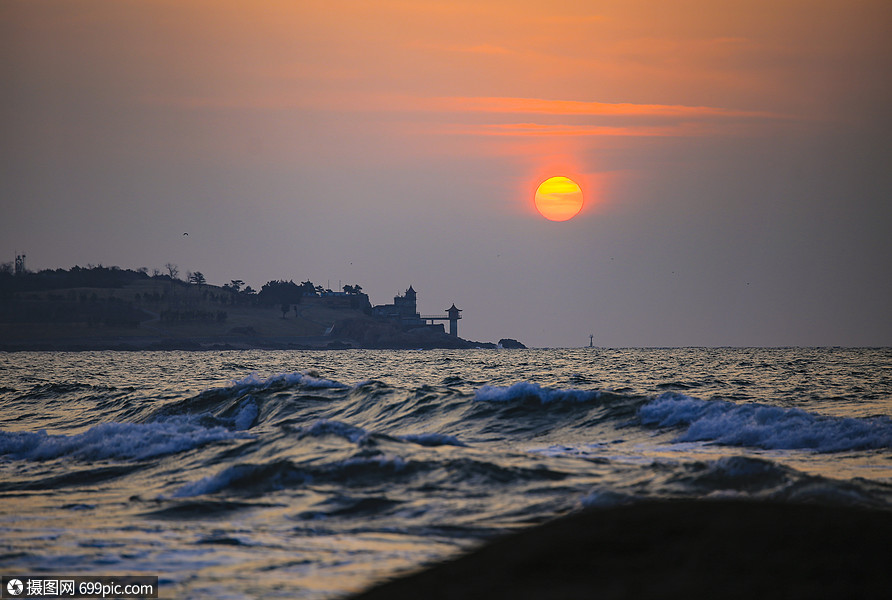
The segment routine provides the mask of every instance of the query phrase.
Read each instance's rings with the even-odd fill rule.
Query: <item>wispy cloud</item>
[[[507,97],[444,97],[421,102],[423,109],[454,114],[456,121],[462,121],[461,114],[478,115],[476,123],[457,123],[436,129],[440,133],[458,135],[541,138],[546,137],[694,137],[717,135],[751,136],[762,130],[762,125],[784,119],[784,115],[766,112],[713,107],[658,104],[612,103]],[[519,122],[514,120],[519,116],[529,117]],[[479,123],[481,117],[491,122]]]
[[[539,137],[619,136],[644,137],[664,137],[684,135],[701,135],[703,131],[689,125],[681,126],[649,127],[617,126],[554,125],[531,123],[510,123],[506,124],[461,125],[442,128],[441,132],[446,133],[464,135],[498,136]]]
[[[758,135],[759,129],[744,123],[711,123],[681,122],[662,125],[633,125],[613,126],[524,123],[453,125],[434,127],[431,131],[439,134],[493,137],[535,138],[600,137],[702,137],[720,135],[743,137]]]
[[[704,106],[622,103],[610,103],[532,98],[498,97],[447,97],[432,99],[431,104],[441,109],[460,112],[474,112],[520,114],[573,115],[586,116],[647,116],[670,117],[733,117],[756,118],[777,118],[781,115],[758,111],[750,111]]]
[[[631,103],[609,103],[585,101],[511,97],[421,97],[405,95],[373,94],[344,95],[322,94],[280,94],[265,95],[240,95],[220,96],[146,97],[145,101],[151,104],[179,105],[184,108],[303,109],[373,112],[437,112],[551,115],[562,116],[700,118],[739,118],[768,119],[789,118],[777,113],[703,106]]]
[[[300,111],[353,114],[365,112],[369,126],[376,122],[374,114],[387,114],[386,122],[393,124],[392,115],[402,113],[412,123],[412,132],[455,135],[518,137],[684,137],[718,135],[752,135],[758,133],[760,125],[790,118],[776,113],[715,107],[662,104],[612,103],[513,97],[424,97],[382,94],[300,94],[274,93],[267,95],[236,94],[228,96],[145,98],[146,102],[171,106],[185,110],[203,110]],[[431,119],[426,125],[424,115],[430,115]]]

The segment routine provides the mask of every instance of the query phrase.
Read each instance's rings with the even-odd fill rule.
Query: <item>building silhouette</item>
[[[372,308],[372,315],[385,318],[399,322],[402,327],[407,328],[424,326],[425,322],[417,311],[417,294],[411,285],[404,294],[395,296],[392,304],[377,305]]]
[[[456,307],[454,302],[451,307],[447,311],[447,316],[449,320],[449,334],[457,337],[458,325],[457,321],[461,318],[461,310]]]
[[[411,285],[404,294],[395,296],[392,304],[379,305],[372,307],[372,315],[398,322],[403,329],[410,329],[420,327],[436,328],[445,332],[443,324],[437,324],[436,321],[449,321],[449,334],[458,337],[458,320],[462,318],[459,310],[454,304],[446,311],[446,315],[421,315],[417,309],[417,293]]]

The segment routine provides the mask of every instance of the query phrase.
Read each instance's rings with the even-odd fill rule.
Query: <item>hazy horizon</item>
[[[460,337],[483,342],[513,337],[532,347],[580,347],[593,340],[599,347],[891,346],[892,178],[892,79],[892,4],[881,0],[702,2],[474,2],[212,2],[11,0],[0,4],[0,71],[6,88],[0,98],[0,199],[0,263],[24,252],[29,270],[92,265],[201,271],[212,285],[239,278],[256,289],[273,279],[361,285],[376,305],[413,285],[422,314],[441,313],[453,303],[463,310]],[[551,176],[569,176],[580,184],[586,201],[579,215],[566,222],[551,222],[538,215],[532,201],[537,184]]]

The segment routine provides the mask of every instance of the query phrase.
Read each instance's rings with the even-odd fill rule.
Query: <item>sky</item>
[[[454,303],[464,311],[458,335],[483,342],[509,337],[535,347],[603,346],[892,346],[892,76],[892,4],[886,0],[797,0],[447,1],[2,0],[0,15],[0,263],[24,252],[29,270],[96,265],[202,272],[212,285],[242,279],[256,289],[271,279],[309,280],[327,287],[359,283],[377,305],[412,285],[422,314],[439,314]],[[534,208],[535,187],[550,176],[569,176],[581,186],[586,201],[578,216],[562,223],[545,219]]]

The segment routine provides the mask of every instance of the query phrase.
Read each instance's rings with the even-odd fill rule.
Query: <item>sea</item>
[[[577,511],[662,499],[753,499],[892,510],[892,348],[729,348],[625,349],[557,349],[126,352],[0,352],[0,571],[5,575],[158,575],[161,598],[339,598],[380,581],[465,552],[494,537]]]

